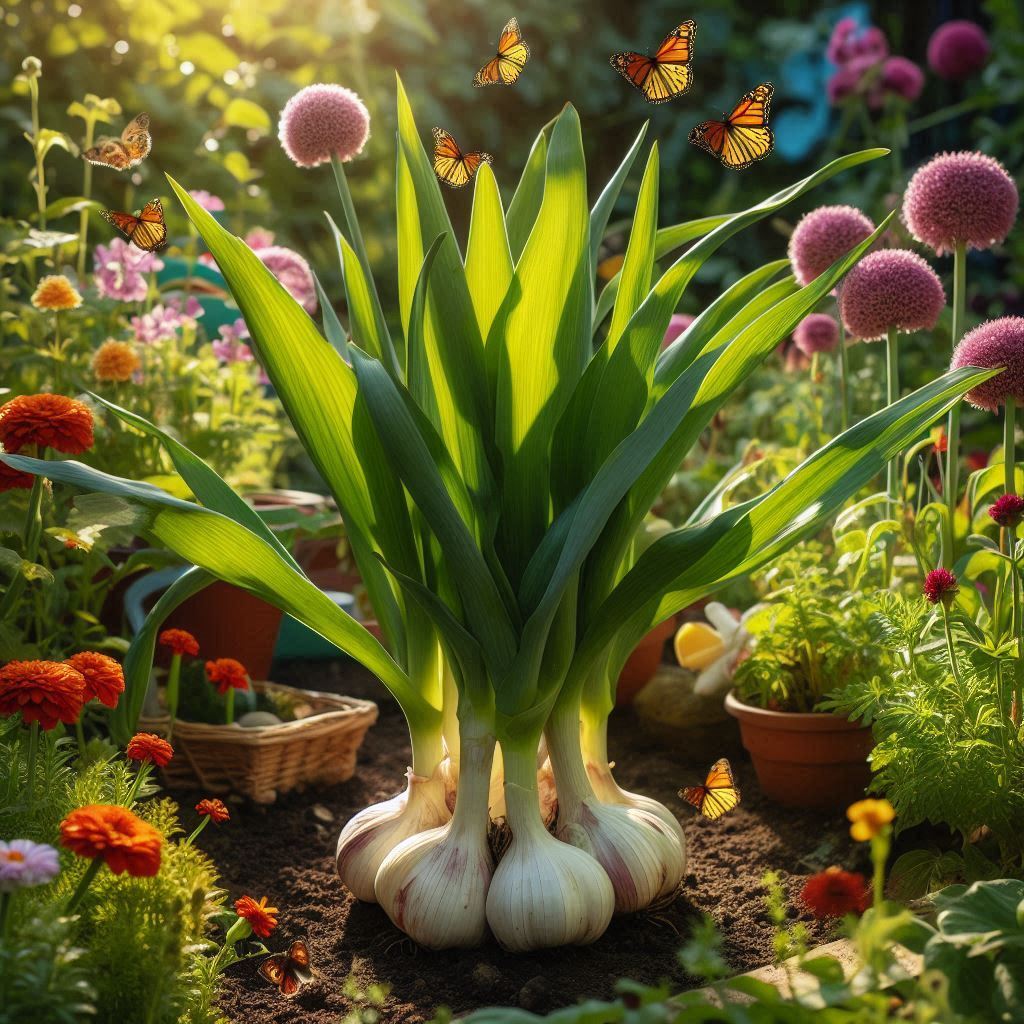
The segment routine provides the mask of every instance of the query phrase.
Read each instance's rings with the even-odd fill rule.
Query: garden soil
[[[541,1013],[587,998],[612,999],[616,981],[624,976],[647,984],[667,980],[678,990],[693,985],[677,960],[677,951],[702,913],[712,915],[725,937],[722,955],[738,973],[762,966],[772,958],[772,928],[764,907],[763,873],[771,869],[781,874],[790,896],[789,918],[805,920],[814,940],[826,940],[828,931],[799,907],[798,894],[805,877],[833,863],[868,870],[848,836],[842,816],[782,809],[765,801],[731,731],[723,733],[721,753],[730,755],[743,797],[739,809],[714,823],[702,819],[676,795],[679,787],[700,782],[709,765],[649,735],[629,708],[614,712],[609,742],[620,784],[663,801],[683,821],[688,845],[687,873],[676,895],[655,910],[617,918],[597,944],[520,955],[505,954],[492,940],[479,950],[432,952],[418,948],[395,928],[378,906],[358,903],[342,888],[334,869],[337,832],[353,813],[400,790],[409,754],[406,726],[398,708],[368,674],[348,661],[283,664],[275,670],[275,681],[377,700],[381,715],[360,749],[357,773],[348,783],[281,797],[266,808],[226,796],[233,816],[229,824],[205,829],[198,842],[215,860],[231,899],[246,893],[280,907],[279,926],[266,943],[275,952],[300,936],[308,941],[316,974],[294,999],[285,999],[257,973],[258,959],[243,962],[228,969],[220,1006],[229,1021],[250,1024],[336,1024],[363,1004],[352,992],[386,984],[390,993],[379,1019],[386,1024],[414,1024],[431,1020],[439,1006],[457,1015],[487,1005],[510,1005]],[[182,792],[174,794],[186,808],[203,794]]]

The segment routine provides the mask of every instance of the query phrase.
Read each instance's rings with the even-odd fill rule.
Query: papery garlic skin
[[[374,886],[376,876],[383,860],[398,844],[409,837],[445,824],[451,816],[445,800],[445,780],[439,770],[429,778],[415,775],[410,767],[406,773],[407,789],[389,800],[368,807],[349,820],[340,833],[336,851],[336,867],[341,880],[357,899],[367,902],[376,902]]]

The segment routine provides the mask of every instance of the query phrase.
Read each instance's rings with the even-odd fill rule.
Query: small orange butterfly
[[[435,173],[440,180],[451,187],[462,188],[474,177],[481,163],[492,163],[492,156],[486,152],[476,151],[464,153],[460,148],[451,134],[436,126],[432,131],[435,142],[433,164]]]
[[[295,940],[291,945],[287,953],[273,954],[262,961],[258,969],[259,973],[272,984],[278,987],[280,993],[288,998],[297,994],[302,985],[311,980],[313,973],[308,947],[303,940]]]
[[[147,203],[137,215],[116,211],[101,211],[101,216],[125,235],[131,243],[148,252],[156,251],[166,244],[167,232],[161,200],[153,199]]]
[[[721,758],[712,766],[703,785],[687,787],[679,791],[679,796],[692,805],[706,818],[715,819],[735,808],[740,802],[740,791],[735,783],[730,764],[726,758]]]
[[[152,146],[152,139],[148,130],[150,121],[147,113],[139,113],[124,129],[120,137],[104,136],[97,140],[94,146],[84,151],[82,155],[85,160],[95,165],[106,166],[118,171],[124,171],[141,163],[150,153]]]
[[[693,128],[690,134],[690,141],[718,158],[724,166],[737,170],[741,170],[766,157],[772,152],[774,145],[774,136],[767,124],[774,88],[771,83],[764,83],[744,95],[732,112],[724,121],[706,121]]]
[[[624,78],[640,90],[649,102],[657,104],[667,102],[686,93],[692,85],[692,75],[690,65],[693,55],[693,46],[696,30],[696,22],[689,20],[679,25],[666,36],[653,57],[630,51],[613,54],[610,59],[611,66],[620,72]]]
[[[516,18],[511,18],[502,29],[498,44],[496,55],[475,74],[473,81],[474,86],[481,87],[496,84],[513,85],[518,79],[530,56],[530,49],[524,41]]]

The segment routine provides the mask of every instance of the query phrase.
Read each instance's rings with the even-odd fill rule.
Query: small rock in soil
[[[517,1001],[520,1007],[526,1010],[535,1012],[545,1010],[549,1005],[552,993],[550,984],[544,976],[535,976],[525,983],[519,992]]]
[[[473,970],[471,975],[474,986],[482,992],[490,992],[499,987],[503,980],[501,972],[490,964],[480,962]]]
[[[312,806],[311,811],[314,816],[320,821],[324,823],[330,823],[334,821],[334,814],[326,807],[322,804],[317,803]]]

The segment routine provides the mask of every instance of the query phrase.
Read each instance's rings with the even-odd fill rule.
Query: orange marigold
[[[30,301],[35,308],[42,311],[56,311],[76,309],[82,304],[82,296],[75,288],[67,277],[63,275],[48,275],[41,279]]]
[[[169,648],[174,654],[195,656],[199,655],[199,644],[195,637],[186,630],[171,628],[161,632],[159,636],[159,643]]]
[[[99,382],[126,382],[132,379],[133,374],[141,367],[141,359],[132,343],[110,339],[104,342],[94,354],[91,363],[93,374]]]
[[[254,934],[261,938],[267,938],[277,925],[276,915],[279,913],[278,908],[267,906],[268,898],[262,896],[258,902],[249,896],[245,895],[235,901],[234,907],[238,915],[250,925]]]
[[[219,693],[224,694],[231,688],[246,690],[249,686],[249,678],[248,673],[244,666],[235,659],[227,658],[222,658],[214,661],[206,661],[206,673],[210,682],[216,685]]]
[[[172,758],[174,753],[173,748],[168,741],[157,735],[148,733],[136,733],[126,746],[126,755],[129,759],[142,762],[151,762],[163,768]]]
[[[9,716],[21,711],[25,723],[38,722],[44,730],[51,730],[59,722],[72,725],[78,718],[86,698],[86,685],[82,674],[70,666],[55,661],[11,661],[0,670],[0,715]]]
[[[17,489],[24,489],[28,490],[32,488],[35,477],[31,474],[16,470],[0,460],[0,493]]]
[[[71,811],[60,824],[61,844],[78,856],[102,859],[114,874],[126,872],[130,875],[148,877],[156,875],[160,866],[163,837],[154,827],[143,821],[127,808],[114,805],[89,805]]]
[[[86,702],[94,697],[110,708],[116,707],[120,694],[125,690],[125,681],[122,666],[112,658],[96,651],[83,651],[67,659],[65,663],[81,673],[85,681],[85,696]]]
[[[200,801],[195,808],[198,814],[202,816],[207,816],[216,824],[230,820],[230,815],[227,807],[220,799],[214,798],[208,798]]]
[[[92,411],[83,402],[56,394],[43,393],[16,397],[0,407],[0,440],[8,452],[16,452],[29,445],[51,448],[69,454],[79,454],[91,448],[94,440]]]

